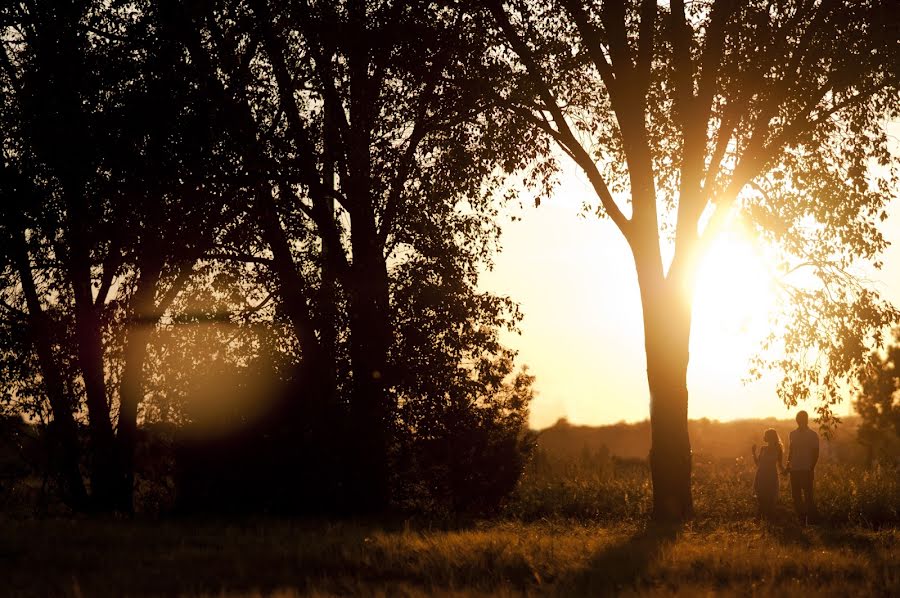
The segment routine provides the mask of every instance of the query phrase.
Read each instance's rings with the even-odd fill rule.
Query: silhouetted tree
[[[73,422],[81,407],[76,397],[84,395],[90,432],[91,508],[131,510],[137,406],[142,401],[147,343],[154,326],[180,290],[225,213],[209,183],[219,157],[212,138],[214,114],[197,94],[175,46],[160,29],[152,8],[138,12],[112,3],[20,3],[4,10],[9,24],[3,50],[5,83],[4,194],[8,219],[11,262],[23,291],[20,300],[51,406],[53,423],[66,447],[65,479],[76,497],[82,496],[75,473],[78,456]],[[60,313],[59,324],[71,328],[71,344],[49,345],[48,311]],[[62,372],[59,366],[71,349],[79,372]]]
[[[11,384],[3,404],[44,420],[59,446],[61,489],[75,508],[132,511],[139,423],[164,419],[181,423],[185,501],[205,509],[223,493],[229,508],[306,508],[385,509],[391,498],[391,484],[429,478],[455,509],[487,509],[512,487],[521,469],[531,376],[513,371],[511,352],[500,345],[497,334],[521,318],[513,302],[478,291],[478,275],[498,245],[497,201],[509,196],[505,175],[526,168],[540,147],[515,115],[468,91],[471,61],[488,51],[473,20],[429,2],[274,2],[23,2],[0,8],[3,148],[2,205],[3,310],[2,377]],[[416,465],[399,473],[397,463],[421,450]],[[86,426],[89,452],[83,460],[79,433]],[[538,184],[547,171],[537,169],[524,178]],[[89,497],[80,473],[84,465],[91,476]]]
[[[483,35],[492,41],[483,66],[508,65],[505,84],[482,86],[478,91],[529,121],[557,149],[544,151],[548,169],[561,153],[580,167],[597,197],[591,209],[614,223],[632,250],[641,295],[652,427],[651,463],[656,518],[679,519],[691,515],[691,451],[687,428],[689,338],[697,264],[718,231],[739,213],[757,235],[779,247],[786,270],[808,269],[813,285],[791,291],[784,337],[770,339],[785,355],[778,364],[787,371],[778,392],[788,405],[817,391],[821,397],[820,419],[828,421],[840,381],[855,374],[895,312],[846,274],[855,258],[871,259],[886,245],[875,225],[898,180],[881,123],[898,116],[900,67],[898,13],[894,2],[880,0],[857,2],[810,0],[684,2],[563,0],[494,0],[469,4],[472,18],[484,18]],[[870,160],[889,168],[883,173],[868,170]],[[672,247],[672,260],[665,259],[664,246]]]
[[[871,354],[868,368],[863,370],[859,380],[861,387],[854,405],[862,420],[858,430],[859,442],[868,448],[868,460],[885,459],[894,463],[900,458],[900,369],[900,330],[894,329],[894,342],[882,351],[876,351]]]
[[[349,494],[371,499],[373,509],[383,507],[388,499],[389,459],[400,381],[392,354],[395,336],[391,305],[393,264],[422,255],[436,256],[456,243],[484,245],[497,231],[487,220],[493,215],[491,201],[500,184],[494,168],[512,169],[525,163],[529,152],[508,143],[491,143],[510,134],[499,124],[510,119],[497,111],[489,115],[486,103],[446,81],[464,77],[475,31],[458,13],[447,14],[426,3],[315,2],[286,3],[257,0],[249,3],[225,2],[209,5],[207,10],[173,10],[191,57],[209,73],[208,88],[232,112],[235,137],[239,139],[245,167],[260,178],[251,200],[263,243],[254,248],[269,251],[282,310],[290,317],[300,349],[300,400],[334,423],[321,429],[345,429],[341,437],[353,446],[347,479],[358,487]],[[337,395],[334,362],[345,349],[350,369],[349,393],[339,406],[326,406]],[[464,202],[473,215],[463,226],[449,221]],[[342,331],[334,306],[340,302],[346,316],[346,344],[337,346]],[[455,44],[462,36],[470,37],[471,44]],[[443,259],[449,262],[458,254],[449,252]],[[473,268],[471,259],[457,267]]]

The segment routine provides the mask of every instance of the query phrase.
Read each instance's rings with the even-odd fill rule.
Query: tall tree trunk
[[[89,263],[81,257],[69,270],[75,303],[75,319],[77,355],[86,395],[89,417],[89,426],[91,445],[91,495],[94,508],[101,511],[113,510],[116,482],[116,462],[113,430],[110,419],[110,409],[107,399],[101,325],[92,295]],[[74,249],[79,253],[86,255],[87,251]]]
[[[35,6],[34,56],[41,65],[43,77],[35,90],[46,96],[47,105],[41,107],[45,122],[35,142],[41,156],[51,168],[65,200],[66,231],[64,235],[67,246],[63,252],[67,281],[73,294],[77,359],[83,382],[88,406],[91,453],[91,507],[100,510],[111,510],[115,484],[115,447],[105,380],[103,343],[99,307],[94,305],[91,256],[94,215],[89,209],[88,181],[94,173],[94,165],[90,157],[91,131],[79,91],[85,67],[83,60],[85,46],[84,37],[79,35],[79,23],[86,8],[78,2],[42,3]]]
[[[352,391],[351,416],[357,451],[359,471],[356,478],[361,496],[367,497],[366,507],[376,511],[386,508],[389,501],[389,452],[391,421],[394,411],[386,385],[389,374],[388,354],[391,342],[388,276],[382,249],[377,240],[373,226],[365,226],[369,222],[374,223],[374,219],[359,218],[352,221],[352,240],[353,262],[350,274],[350,354],[352,374]]]
[[[350,36],[348,57],[349,79],[349,128],[344,150],[347,157],[349,179],[346,186],[350,214],[352,264],[349,274],[350,357],[352,373],[351,420],[356,441],[358,473],[355,477],[359,495],[367,498],[364,507],[376,511],[386,508],[390,501],[389,466],[390,431],[395,410],[387,390],[388,354],[391,343],[388,277],[383,245],[378,236],[371,177],[372,126],[378,112],[378,81],[372,79],[370,71],[370,36],[367,3],[363,0],[352,0],[347,7]]]
[[[48,397],[53,418],[52,431],[50,435],[51,451],[60,481],[62,500],[75,510],[84,510],[87,505],[87,495],[79,466],[80,447],[76,422],[73,415],[72,403],[66,398],[65,387],[51,344],[52,333],[50,323],[41,305],[37,292],[26,247],[26,240],[23,230],[17,230],[17,238],[13,244],[14,258],[26,300],[30,337],[33,342],[44,387]]]
[[[653,518],[662,521],[682,521],[694,515],[691,491],[691,449],[688,431],[688,394],[686,378],[689,359],[689,345],[691,321],[690,300],[687,290],[675,281],[639,269],[639,279],[641,288],[648,380],[651,402],[651,444],[650,463],[653,491]]]
[[[329,415],[336,411],[337,357],[338,309],[337,268],[335,264],[343,248],[331,246],[326,239],[326,233],[322,231],[321,278],[321,286],[319,300],[319,322],[321,346],[324,359],[323,379],[329,392],[325,398],[327,411]],[[331,104],[326,102],[324,108],[323,154],[322,180],[325,190],[330,193],[336,189],[335,164],[335,154],[337,150],[335,140],[338,134],[335,127]],[[334,223],[335,199],[318,193],[314,202],[318,223]]]
[[[152,256],[142,260],[133,301],[133,305],[125,342],[124,363],[119,395],[120,402],[116,437],[119,463],[118,484],[116,490],[116,509],[128,513],[133,512],[133,494],[135,470],[135,454],[137,435],[137,415],[138,407],[144,396],[145,388],[144,372],[150,340],[159,317],[156,308],[155,298],[162,267],[161,261]]]

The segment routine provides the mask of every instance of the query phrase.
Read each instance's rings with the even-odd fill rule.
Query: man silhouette
[[[808,416],[807,412],[800,410],[796,417],[798,428],[790,433],[787,469],[790,473],[791,490],[795,509],[800,520],[804,524],[815,518],[816,514],[813,491],[814,470],[819,454],[819,438],[816,432],[808,428]]]

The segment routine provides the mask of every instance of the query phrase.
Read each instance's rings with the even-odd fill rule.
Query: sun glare
[[[739,232],[729,232],[721,235],[713,244],[701,264],[698,275],[694,307],[694,330],[701,336],[697,340],[708,340],[718,345],[756,343],[765,333],[768,322],[768,316],[775,302],[775,290],[772,276],[773,272],[763,254],[756,245]]]
[[[753,391],[740,383],[748,377],[750,358],[760,350],[760,344],[770,330],[770,316],[776,305],[776,287],[773,277],[775,270],[760,248],[738,230],[724,233],[714,242],[699,268],[694,305],[688,385],[692,392],[689,412],[692,417],[708,417],[727,420],[737,417],[750,417],[757,413],[759,400],[774,401],[773,389],[765,385]]]

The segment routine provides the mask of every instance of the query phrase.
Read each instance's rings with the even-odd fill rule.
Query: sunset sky
[[[537,397],[531,407],[531,426],[542,429],[564,416],[576,424],[594,425],[647,419],[649,412],[649,392],[647,388],[639,294],[633,262],[627,244],[611,221],[579,216],[581,203],[594,197],[573,166],[567,164],[554,197],[538,206],[512,210],[522,220],[504,223],[501,254],[496,257],[494,270],[483,275],[482,287],[518,300],[525,315],[521,335],[505,335],[506,343],[519,351],[519,363],[528,365],[536,378]],[[770,297],[766,289],[766,267],[758,249],[736,235],[721,239],[702,269],[694,315],[688,383],[690,395],[689,417],[725,420],[769,416],[783,418],[792,416],[775,394],[775,376],[746,384],[742,382],[748,371],[748,361],[766,327],[766,307]],[[896,305],[900,305],[900,216],[895,200],[891,217],[880,226],[883,234],[892,244],[884,255],[884,268],[870,275],[876,288]],[[852,408],[847,400],[835,412],[846,415]],[[900,122],[888,127],[895,138],[900,137]],[[728,305],[736,312],[731,316],[724,310]]]

